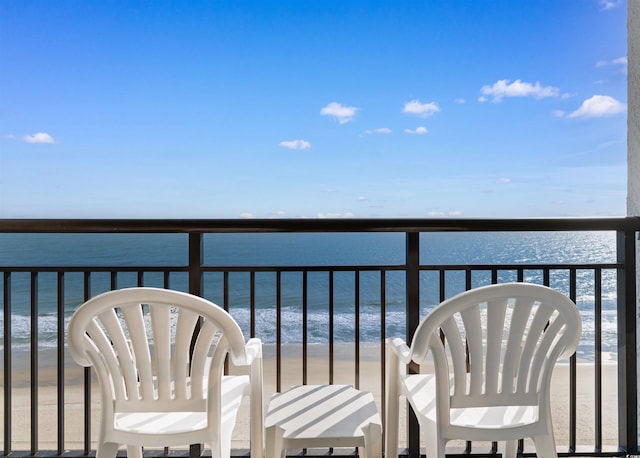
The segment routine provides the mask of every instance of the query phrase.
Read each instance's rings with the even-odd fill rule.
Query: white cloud
[[[242,212],[241,214],[240,212],[240,217],[244,219],[254,219],[255,217],[255,215],[249,212]]]
[[[52,144],[56,142],[53,137],[47,133],[39,132],[32,135],[25,135],[23,138],[24,141],[28,143],[39,144]]]
[[[363,201],[368,201],[368,198],[364,196],[359,196],[358,199],[358,201],[365,202]]]
[[[331,212],[329,213],[319,213],[317,214],[317,218],[322,218],[320,219],[327,218],[351,218],[355,216],[354,214],[350,212],[340,213],[335,212]]]
[[[459,104],[463,104],[467,102],[466,101],[464,98],[457,98],[456,97],[455,102]]]
[[[618,101],[611,96],[595,95],[592,97],[584,101],[580,108],[579,108],[567,116],[573,118],[582,117],[586,118],[597,117],[601,117],[613,115],[626,111],[626,104]]]
[[[311,144],[307,141],[299,139],[297,140],[285,141],[279,142],[279,146],[290,149],[299,150],[305,150],[311,148]]]
[[[507,177],[502,177],[497,180],[501,183],[506,184],[511,183],[512,179]]]
[[[617,65],[624,65],[624,66],[628,65],[628,57],[626,56],[622,56],[624,57],[617,58],[612,60],[612,64]]]
[[[622,0],[600,0],[599,2],[602,10],[606,10],[610,9],[615,8],[622,5]]]
[[[440,112],[440,108],[436,102],[422,103],[418,100],[411,100],[413,101],[406,102],[403,109],[403,113],[415,115],[422,117],[427,117],[439,112]]]
[[[505,97],[526,97],[530,96],[539,99],[547,97],[559,97],[559,89],[551,86],[542,86],[538,81],[534,84],[522,81],[519,79],[511,83],[505,79],[498,81],[492,85],[486,85],[481,88],[482,95],[478,100],[483,103],[488,100],[487,96],[492,97],[492,102],[500,102]]]
[[[463,215],[464,214],[460,211],[457,210],[448,212],[438,211],[431,211],[427,212],[427,216],[433,218],[454,217],[459,217]]]
[[[344,124],[352,121],[356,114],[359,108],[354,107],[346,106],[336,102],[332,102],[327,105],[320,110],[321,115],[330,116],[336,118],[340,124]]]
[[[558,117],[564,117],[565,113],[563,110],[557,109],[552,111],[553,116]]]
[[[420,126],[415,129],[416,130],[408,129],[408,128],[404,130],[405,133],[412,134],[423,135],[428,133],[428,129],[427,128],[423,126]]]
[[[392,130],[388,128],[376,128],[378,129],[373,129],[364,131],[364,134],[370,135],[371,134],[388,134],[392,133]]]
[[[596,62],[596,68],[607,67],[613,67],[617,68],[620,73],[626,74],[628,70],[628,59],[626,55],[622,57],[616,58],[609,61],[604,60]]]

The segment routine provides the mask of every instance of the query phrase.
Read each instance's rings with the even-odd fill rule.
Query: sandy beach
[[[373,345],[362,346],[360,350],[359,376],[356,380],[353,345],[337,345],[334,350],[333,383],[357,385],[362,389],[373,392],[380,412],[382,412],[380,347]],[[55,450],[57,446],[57,405],[56,379],[55,358],[45,352],[41,352],[38,391],[38,433],[40,450]],[[12,450],[30,450],[30,400],[29,371],[25,360],[14,355],[12,382]],[[69,361],[65,370],[65,450],[83,449],[83,399],[82,369]],[[594,364],[588,363],[578,363],[577,404],[577,445],[591,451],[595,442],[594,407],[595,377]],[[554,372],[552,391],[552,407],[556,442],[559,449],[566,449],[569,441],[569,365],[559,363]],[[603,367],[603,446],[611,448],[617,445],[617,365],[608,361]],[[327,345],[314,345],[308,347],[306,384],[325,384],[330,382],[329,371],[329,353]],[[281,362],[281,389],[286,390],[289,386],[303,383],[302,350],[300,346],[283,346]],[[264,401],[266,405],[277,387],[275,347],[264,345]],[[248,449],[249,426],[248,409],[244,406],[234,433],[233,448]],[[96,433],[99,419],[99,392],[94,378],[92,389],[92,432]],[[404,421],[401,420],[400,447],[405,447]]]

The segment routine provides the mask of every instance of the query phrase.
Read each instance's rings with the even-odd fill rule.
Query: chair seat
[[[519,427],[532,424],[538,421],[539,413],[538,406],[525,405],[525,406],[513,405],[509,406],[498,406],[476,407],[454,408],[450,409],[451,426],[468,427],[486,429],[506,429]],[[409,398],[412,406],[417,412],[435,422],[436,418],[436,383],[434,374],[413,374],[402,377],[402,383],[405,393],[413,393]]]
[[[207,424],[207,412],[127,412],[125,413],[116,413],[114,426],[116,430],[143,435],[172,434],[190,432],[206,428]]]
[[[207,411],[174,411],[166,412],[140,411],[138,412],[117,412],[114,416],[114,429],[142,435],[177,434],[201,430],[207,428]],[[240,376],[227,376],[222,378],[221,393],[224,407],[221,420],[223,425],[234,425],[237,413],[243,398],[248,392],[250,385],[250,378],[246,375]]]

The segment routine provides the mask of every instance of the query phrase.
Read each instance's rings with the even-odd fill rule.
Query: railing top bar
[[[389,264],[381,265],[374,264],[352,265],[244,265],[213,265],[201,265],[202,272],[238,272],[242,273],[255,272],[320,272],[393,271],[403,270],[407,267],[403,264],[393,265]],[[528,264],[524,263],[496,264],[420,264],[418,269],[423,270],[437,271],[441,270],[450,271],[458,271],[519,270],[531,271],[540,270],[574,270],[615,269],[624,267],[624,263],[578,263],[560,264],[552,263]],[[156,266],[146,265],[132,266],[128,265],[118,266],[81,266],[77,265],[59,266],[17,265],[15,266],[0,266],[0,272],[44,272],[48,273],[67,272],[87,272],[100,273],[123,272],[188,272],[188,266]]]
[[[358,218],[342,219],[0,219],[0,233],[192,233],[196,232],[213,233],[292,232],[420,232],[475,231],[573,231],[606,230],[640,230],[640,217],[618,217],[616,218],[545,218],[471,219],[385,218],[363,219]]]

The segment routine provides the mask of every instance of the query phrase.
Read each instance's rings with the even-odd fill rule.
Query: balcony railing
[[[384,418],[385,369],[384,338],[397,334],[408,339],[430,306],[460,291],[482,284],[506,281],[530,281],[556,287],[579,303],[585,320],[590,322],[581,350],[565,364],[567,394],[558,413],[562,431],[555,432],[559,454],[566,456],[621,456],[638,453],[638,427],[636,327],[636,241],[640,225],[638,218],[610,218],[606,219],[489,219],[191,220],[0,220],[0,253],[2,324],[2,443],[4,456],[90,456],[98,406],[90,370],[73,366],[64,344],[66,324],[71,310],[85,300],[105,290],[138,285],[176,288],[207,297],[225,308],[241,322],[245,333],[265,341],[265,398],[296,383],[347,383],[373,392]],[[573,243],[557,251],[552,259],[457,259],[455,254],[446,261],[431,258],[434,246],[454,252],[465,235],[493,234],[516,251],[530,243],[530,234],[565,234],[568,239],[582,233],[609,234],[613,241],[608,251],[587,259],[572,257]],[[120,259],[111,255],[110,244],[136,233],[134,244],[147,239],[151,241],[148,258],[125,252]],[[421,449],[418,424],[409,412],[403,454],[417,456]],[[452,444],[451,454],[495,455],[495,444]],[[70,251],[52,257],[50,244],[39,249],[35,241],[44,234],[60,236]],[[464,242],[466,253],[487,251],[481,238]],[[347,234],[354,239],[336,249],[331,243]],[[366,257],[355,249],[360,238],[367,239]],[[245,250],[244,256],[220,255],[230,248]],[[236,454],[245,454],[248,446],[238,437]],[[274,249],[273,240],[290,252],[286,258]],[[374,256],[381,242],[387,243],[384,257]],[[22,258],[16,239],[30,248]],[[176,237],[169,247],[158,235]],[[522,453],[531,453],[530,443],[520,443]],[[246,244],[257,236],[263,237],[257,245]],[[106,233],[106,240],[86,237]],[[615,354],[613,362],[604,357]],[[333,256],[317,255],[332,251]]]

